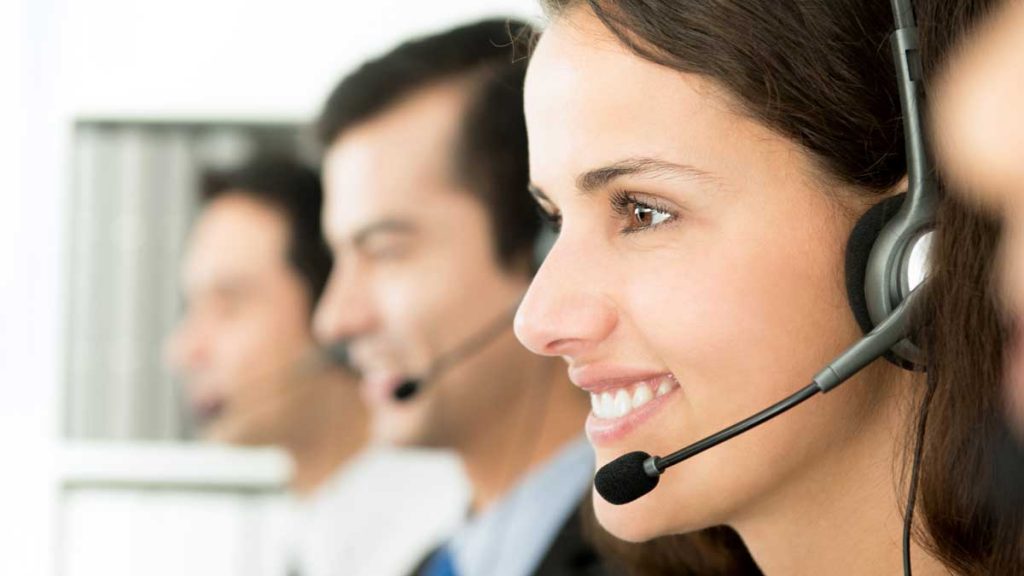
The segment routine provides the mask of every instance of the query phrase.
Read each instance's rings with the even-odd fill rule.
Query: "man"
[[[535,357],[518,344],[512,332],[511,315],[530,281],[540,222],[528,195],[526,138],[522,107],[523,58],[514,49],[512,38],[528,33],[526,25],[502,20],[482,22],[406,43],[344,78],[329,97],[317,127],[324,147],[325,231],[337,263],[314,321],[323,342],[346,341],[363,378],[361,387],[372,409],[375,435],[397,445],[451,448],[460,456],[473,491],[468,522],[453,538],[426,558],[415,573],[502,576],[607,573],[579,530],[593,471],[593,455],[580,433],[590,405],[570,384],[560,361]],[[403,400],[408,388],[402,381],[421,378],[419,390]]]
[[[286,158],[261,158],[238,170],[212,177],[189,242],[182,275],[188,310],[169,344],[169,357],[187,379],[187,394],[208,439],[239,445],[282,447],[294,462],[290,487],[288,560],[290,573],[310,576],[342,574],[381,575],[402,573],[457,524],[458,516],[450,511],[462,502],[458,471],[452,462],[431,458],[363,450],[368,436],[368,417],[352,376],[318,357],[312,334],[311,314],[330,274],[331,256],[322,238],[319,220],[322,194],[317,173]],[[433,499],[419,498],[412,489],[423,484],[434,489]]]

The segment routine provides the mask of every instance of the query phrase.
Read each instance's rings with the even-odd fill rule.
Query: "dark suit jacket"
[[[582,503],[563,525],[552,542],[532,576],[622,576],[623,572],[604,562],[584,534],[584,514],[593,514],[588,495]],[[418,576],[437,549],[427,554],[410,576]]]

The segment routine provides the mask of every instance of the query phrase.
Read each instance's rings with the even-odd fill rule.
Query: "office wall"
[[[3,456],[0,478],[0,548],[0,574],[47,574],[51,569],[56,494],[52,480],[59,400],[57,386],[59,365],[61,281],[60,259],[61,233],[60,153],[62,130],[54,115],[56,92],[51,75],[39,73],[58,59],[53,48],[56,18],[53,3],[48,0],[10,0],[0,3],[0,137],[0,452]]]
[[[69,91],[74,112],[83,116],[197,117],[292,120],[309,118],[339,75],[367,57],[411,35],[490,15],[528,15],[540,13],[534,0],[450,0],[430,2],[403,0],[294,0],[290,1],[214,0],[181,0],[174,2],[133,2],[129,0],[88,0],[69,3],[66,26]]]

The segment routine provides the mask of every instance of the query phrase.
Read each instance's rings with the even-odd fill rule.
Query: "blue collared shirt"
[[[594,467],[594,453],[584,437],[570,443],[557,454],[525,478],[503,498],[482,513],[471,519],[457,532],[448,545],[453,555],[459,576],[528,576],[537,568],[564,524],[575,511],[591,485]]]

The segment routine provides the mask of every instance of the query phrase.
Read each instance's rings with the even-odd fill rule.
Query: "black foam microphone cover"
[[[594,483],[596,489],[600,496],[611,504],[620,505],[631,502],[643,496],[653,490],[659,483],[660,476],[650,476],[645,472],[644,463],[650,456],[647,452],[636,451],[625,454],[602,467],[595,476]]]
[[[417,394],[421,388],[421,381],[414,379],[409,379],[402,382],[393,392],[393,396],[396,400],[403,401],[409,400]]]

